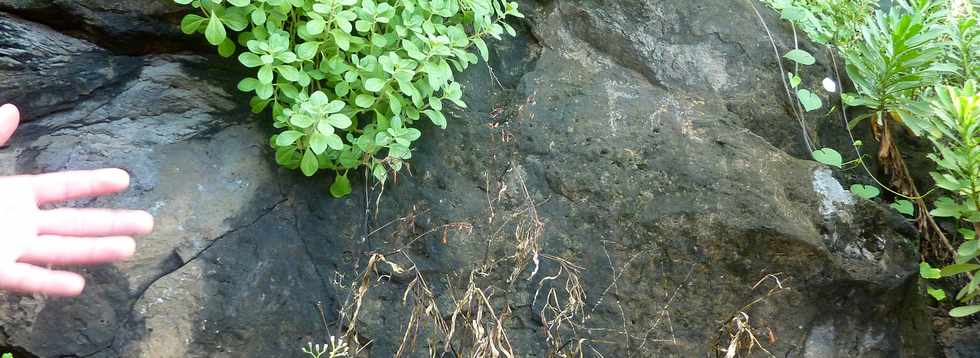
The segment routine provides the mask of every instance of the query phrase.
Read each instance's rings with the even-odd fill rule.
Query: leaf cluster
[[[947,217],[969,225],[959,231],[965,239],[957,251],[956,263],[942,268],[940,276],[945,277],[968,273],[972,274],[970,281],[955,297],[959,301],[968,302],[980,295],[980,265],[972,262],[980,253],[980,241],[977,237],[976,227],[980,227],[980,94],[976,81],[970,79],[962,87],[948,86],[938,86],[934,88],[929,98],[913,108],[914,115],[908,118],[916,120],[916,125],[938,150],[928,156],[937,164],[936,170],[930,173],[937,185],[956,196],[943,196],[934,203],[935,207],[930,213],[937,217]],[[980,311],[980,305],[968,305],[952,310],[951,315],[969,315]]]
[[[448,125],[442,110],[449,104],[465,108],[462,85],[455,81],[454,74],[489,56],[486,37],[501,38],[502,34],[516,35],[516,31],[503,20],[509,17],[523,17],[516,3],[503,0],[174,0],[199,10],[201,14],[187,14],[180,25],[185,34],[202,33],[222,56],[231,57],[241,47],[238,62],[256,72],[238,84],[239,90],[255,94],[249,105],[257,113],[271,107],[275,127],[282,131],[270,139],[278,164],[311,176],[324,169],[338,173],[330,192],[339,198],[351,192],[347,172],[365,166],[380,183],[386,181],[390,173],[398,172],[412,155],[411,147],[421,136],[418,127],[424,119],[443,129]]]
[[[851,47],[843,48],[847,74],[856,87],[856,94],[846,97],[848,106],[865,106],[879,114],[883,111],[893,112],[899,110],[921,90],[939,83],[944,75],[956,72],[955,66],[944,61],[946,41],[940,41],[947,30],[943,21],[945,9],[937,3],[930,0],[923,0],[912,4],[901,0],[888,11],[879,11],[860,28],[860,41],[855,42]]]
[[[845,46],[856,39],[859,26],[867,15],[878,6],[878,0],[762,0],[769,6],[779,11],[783,19],[790,21],[801,28],[811,40],[827,45]]]
[[[929,139],[935,149],[928,157],[937,164],[936,170],[930,173],[937,186],[950,194],[934,201],[930,216],[947,218],[962,226],[957,232],[964,238],[956,251],[956,262],[940,269],[923,262],[919,273],[925,279],[936,279],[964,274],[971,278],[954,298],[966,305],[951,310],[951,316],[964,316],[980,312],[980,305],[971,304],[980,293],[980,249],[977,233],[980,229],[980,103],[976,80],[980,67],[980,29],[977,25],[980,2],[965,0],[946,1],[932,0],[894,0],[890,9],[880,10],[849,25],[853,30],[853,38],[841,37],[825,30],[841,24],[831,20],[853,15],[851,9],[866,5],[862,0],[843,0],[842,14],[834,15],[821,5],[831,1],[811,0],[765,0],[819,42],[835,47],[843,56],[847,73],[856,92],[841,94],[846,106],[868,108],[871,112],[852,121],[851,126],[866,118],[874,119],[873,128],[880,128],[893,118],[915,134]],[[834,149],[824,148],[813,152],[814,160],[841,168],[843,159]],[[854,194],[864,198],[872,198],[880,194],[877,187],[857,184],[850,188]],[[890,207],[906,215],[915,214],[915,206],[910,200],[896,200]],[[785,57],[799,64],[810,62],[809,56],[791,51]],[[929,294],[938,300],[947,298],[943,289],[929,288]],[[790,85],[797,88],[801,80],[790,72]],[[806,107],[806,93],[796,95]],[[845,29],[837,34],[851,33]]]
[[[980,312],[980,305],[969,304],[980,292],[980,264],[975,263],[978,252],[977,230],[980,226],[980,97],[976,82],[980,60],[980,30],[977,26],[977,3],[964,1],[898,0],[888,12],[879,11],[860,28],[861,41],[843,49],[847,73],[854,83],[857,93],[845,97],[847,105],[867,107],[872,110],[871,115],[881,126],[886,113],[894,114],[911,131],[930,140],[935,150],[927,156],[938,165],[936,170],[930,173],[937,186],[953,195],[936,199],[929,214],[934,217],[944,217],[966,225],[958,231],[964,239],[956,253],[956,263],[934,270],[925,262],[921,277],[935,279],[970,273],[970,282],[958,292],[955,299],[967,305],[950,310],[952,316],[965,316]],[[944,299],[947,295],[940,289],[930,288],[929,292],[935,299]]]

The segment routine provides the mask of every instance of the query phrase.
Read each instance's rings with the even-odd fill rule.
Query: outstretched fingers
[[[11,291],[21,293],[40,293],[55,296],[78,296],[82,291],[85,284],[84,279],[79,275],[71,272],[50,270],[24,263],[5,263],[0,266],[0,290]]]
[[[19,258],[17,262],[41,265],[84,265],[108,263],[126,260],[134,255],[135,243],[131,237],[112,237],[90,238],[69,237],[45,235],[32,240],[23,255]]]
[[[6,104],[0,107],[0,146],[3,146],[13,133],[17,126],[19,121],[19,112],[17,108],[10,104]]]
[[[81,237],[134,236],[142,236],[150,233],[153,228],[153,217],[144,211],[128,210],[60,208],[40,211],[37,216],[38,234],[43,235],[55,235]]]
[[[87,171],[69,171],[21,177],[29,181],[33,187],[38,204],[46,204],[82,198],[100,196],[115,193],[125,189],[129,186],[130,178],[128,173],[120,169],[100,169]]]

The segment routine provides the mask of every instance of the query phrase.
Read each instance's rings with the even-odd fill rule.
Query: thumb
[[[0,107],[0,146],[4,145],[17,127],[20,115],[18,110],[13,104],[6,104]]]

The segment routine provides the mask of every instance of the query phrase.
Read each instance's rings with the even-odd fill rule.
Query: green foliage
[[[964,317],[972,315],[980,312],[980,305],[971,305],[967,306],[963,306],[955,308],[950,311],[950,315],[954,317]]]
[[[13,355],[10,353],[4,353],[0,358],[13,358]]]
[[[889,206],[891,207],[900,213],[909,216],[914,216],[915,211],[914,206],[912,202],[908,200],[900,199],[902,200],[897,200]]]
[[[864,199],[869,200],[874,198],[880,195],[880,190],[876,187],[868,185],[859,184],[855,184],[850,187],[850,191],[854,194]]]
[[[814,57],[806,51],[799,49],[794,49],[784,55],[784,57],[793,61],[801,65],[813,65],[816,61]]]
[[[478,62],[477,51],[485,60],[489,57],[485,37],[500,38],[503,34],[516,35],[515,30],[504,21],[507,17],[523,17],[515,3],[502,0],[174,0],[198,9],[202,14],[189,14],[182,20],[181,29],[187,34],[200,33],[224,56],[232,56],[240,45],[245,49],[237,58],[245,66],[255,70],[255,75],[244,79],[237,85],[241,91],[255,93],[249,105],[255,113],[271,107],[275,127],[282,131],[270,140],[279,164],[311,176],[322,170],[334,171],[338,174],[330,190],[335,197],[345,196],[351,192],[347,171],[365,167],[381,182],[387,179],[389,171],[398,172],[411,157],[411,145],[422,136],[417,128],[424,119],[443,129],[448,124],[442,112],[447,102],[465,108],[462,87],[454,79],[454,71],[461,71]]]
[[[895,0],[889,10],[876,12],[869,17],[858,16],[854,9],[874,7],[865,0],[844,0],[833,2],[842,6],[838,9],[826,6],[830,0],[765,0],[817,41],[835,47],[844,56],[846,72],[855,86],[855,92],[841,94],[846,106],[870,108],[870,113],[851,122],[851,126],[866,118],[874,119],[873,128],[883,128],[888,120],[895,119],[917,135],[928,138],[936,150],[928,157],[938,165],[931,174],[937,186],[950,194],[934,201],[929,215],[951,220],[962,227],[956,232],[962,235],[954,264],[935,269],[925,262],[920,265],[920,276],[930,280],[967,274],[970,282],[958,292],[954,299],[965,305],[952,310],[949,314],[959,317],[980,312],[980,306],[971,305],[980,293],[980,267],[976,258],[980,255],[980,241],[977,236],[980,226],[980,98],[975,81],[980,71],[980,29],[977,25],[979,1]],[[898,200],[890,206],[904,215],[915,215],[915,207],[910,200]],[[867,198],[879,195],[878,187],[855,185],[850,190],[856,195]],[[822,149],[814,153],[814,158],[829,165],[837,162],[828,150]],[[930,288],[928,293],[938,300],[946,299],[945,291]],[[799,63],[807,61],[805,56],[787,54],[787,58]],[[790,84],[795,88],[803,80],[789,73]],[[848,17],[854,21],[837,21]]]
[[[941,270],[932,267],[926,262],[921,262],[919,269],[920,277],[927,279],[937,279],[942,277]]]
[[[802,29],[810,39],[823,44],[845,45],[856,39],[857,26],[862,23],[866,15],[877,6],[878,0],[762,0],[768,5],[779,11],[784,19],[791,21]]]
[[[928,287],[927,289],[927,293],[936,300],[939,301],[943,301],[947,297],[945,292],[944,290],[940,288],[936,288]]]
[[[823,164],[840,168],[842,167],[843,161],[841,154],[835,150],[830,148],[822,148],[824,149],[817,150],[812,153],[813,159]]]
[[[954,76],[961,82],[980,77],[980,39],[980,28],[977,23],[978,19],[975,12],[976,5],[971,7],[964,2],[963,7],[956,9],[950,9],[951,13],[947,18],[948,24],[944,27],[947,38],[946,53],[946,61],[956,65]]]
[[[980,94],[975,80],[970,79],[962,87],[950,86],[937,86],[926,99],[914,106],[907,120],[914,120],[917,129],[932,142],[938,152],[928,155],[937,165],[936,170],[930,173],[938,186],[953,194],[936,200],[934,209],[930,212],[933,216],[951,218],[964,225],[959,231],[964,237],[957,251],[956,263],[942,268],[942,276],[947,277],[970,273],[974,278],[955,296],[958,301],[968,303],[980,294],[978,287],[980,275],[980,265],[971,262],[980,254],[980,245],[975,228],[980,227]],[[978,312],[977,306],[967,306],[954,309],[950,314],[954,316],[970,315]]]
[[[975,80],[980,59],[980,31],[977,27],[974,3],[919,0],[914,2],[900,1],[887,13],[879,13],[860,29],[863,41],[844,51],[847,71],[859,93],[849,99],[848,104],[871,108],[880,126],[884,112],[896,114],[904,125],[917,135],[928,138],[936,150],[927,156],[938,165],[936,170],[930,174],[937,186],[952,194],[935,200],[929,214],[935,217],[948,218],[966,226],[961,232],[964,238],[957,251],[956,263],[943,267],[938,278],[931,270],[928,278],[935,279],[966,274],[972,276],[955,297],[958,302],[969,304],[979,293],[980,266],[972,263],[978,255],[976,233],[968,228],[980,227],[980,130],[980,97]],[[951,310],[950,314],[957,317],[977,313],[976,306],[968,305]]]
[[[912,6],[901,0],[887,12],[879,11],[860,28],[861,41],[857,41],[851,47],[843,49],[847,73],[857,89],[857,95],[850,97],[847,104],[851,106],[864,106],[873,110],[880,122],[882,113],[900,110],[909,102],[908,97],[925,87],[936,84],[944,72],[950,72],[950,66],[942,64],[943,50],[938,41],[943,32],[941,27],[936,22],[938,7],[928,0],[923,0]]]
[[[823,106],[823,102],[817,95],[806,89],[799,89],[797,92],[797,96],[799,100],[805,111],[810,112],[819,109]]]

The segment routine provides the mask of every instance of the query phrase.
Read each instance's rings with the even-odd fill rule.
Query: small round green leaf
[[[258,84],[257,79],[253,78],[246,78],[241,80],[238,85],[238,89],[243,92],[251,92],[255,90]]]
[[[823,148],[823,149],[812,151],[813,159],[821,163],[834,167],[840,168],[844,161],[839,152],[830,148]]]
[[[331,149],[338,150],[343,150],[344,148],[343,141],[338,135],[334,134],[327,134],[326,139],[327,144]]]
[[[339,129],[346,129],[352,125],[352,120],[348,116],[341,113],[335,113],[326,118],[326,120],[330,125]]]
[[[299,59],[304,60],[310,60],[315,57],[321,43],[319,42],[306,42],[301,44],[296,47],[296,54]]]
[[[799,100],[805,111],[810,112],[818,109],[823,106],[822,100],[818,96],[814,94],[810,91],[805,89],[801,89],[797,91],[797,96]]]
[[[231,57],[234,53],[236,49],[235,43],[230,38],[226,38],[224,42],[220,43],[222,44],[218,46],[218,51],[219,55],[226,58]]]
[[[344,197],[348,195],[352,192],[350,182],[348,178],[344,175],[340,175],[338,174],[330,188],[330,194],[336,198],[340,198]]]
[[[262,7],[258,7],[250,14],[251,20],[254,24],[259,26],[264,25],[267,19],[267,14]]]
[[[346,103],[344,101],[338,100],[334,100],[330,102],[325,106],[324,111],[329,114],[340,112],[342,110],[346,107]]]
[[[313,19],[306,23],[306,31],[312,35],[317,35],[321,34],[324,30],[326,26],[325,20],[320,19]]]
[[[260,69],[258,73],[258,78],[261,83],[270,84],[274,81],[273,71],[273,67],[270,65],[263,65]]]
[[[815,62],[815,58],[811,54],[806,51],[799,49],[794,49],[785,54],[784,57],[799,64],[804,65],[813,65]]]
[[[294,114],[294,115],[290,117],[290,124],[299,128],[308,128],[314,123],[314,119],[310,116],[304,113]]]
[[[850,191],[854,194],[864,199],[872,199],[880,195],[880,190],[876,187],[868,185],[859,184],[855,184],[851,186]]]
[[[897,211],[905,215],[910,216],[914,215],[914,206],[912,202],[908,200],[898,200],[893,203],[889,206]]]
[[[287,65],[281,65],[276,67],[276,69],[282,76],[284,78],[288,81],[295,82],[299,80],[300,74],[298,70],[294,67]]]
[[[376,99],[375,97],[367,94],[362,93],[356,96],[355,100],[355,104],[360,107],[365,108],[369,108],[375,103]]]
[[[256,95],[260,98],[264,100],[270,99],[274,95],[275,88],[272,84],[268,83],[263,83],[259,82],[256,88]]]
[[[239,55],[239,61],[247,67],[252,68],[262,66],[263,62],[260,56],[250,52],[244,52]]]
[[[321,107],[326,106],[328,102],[328,98],[326,94],[321,91],[317,91],[311,94],[309,99],[311,104],[317,107]]]
[[[221,21],[213,11],[210,18],[208,21],[208,25],[205,31],[205,36],[208,42],[215,46],[217,46],[224,42],[227,36],[225,28]]]
[[[938,279],[942,277],[941,270],[933,268],[928,263],[923,261],[920,264],[919,270],[920,276],[925,279]]]
[[[798,76],[792,73],[787,73],[787,76],[789,80],[790,86],[794,89],[798,88],[802,81],[802,79]]]
[[[202,25],[208,20],[201,16],[193,14],[188,14],[182,19],[180,27],[182,32],[186,34],[192,34],[199,30]]]
[[[441,128],[445,129],[447,125],[446,119],[441,112],[433,110],[427,110],[423,112],[432,122],[432,123]]]
[[[300,164],[300,168],[304,174],[309,177],[315,175],[315,174],[319,168],[319,164],[318,160],[316,156],[312,150],[307,150],[304,155]]]
[[[958,247],[957,254],[960,256],[965,257],[969,257],[975,255],[980,247],[980,241],[973,239],[975,240],[967,240],[962,244]]]
[[[324,153],[328,147],[327,135],[323,134],[319,132],[316,132],[311,135],[310,140],[310,147],[314,153],[318,155]]]
[[[300,138],[304,135],[302,132],[292,130],[288,130],[283,132],[284,133],[279,134],[276,140],[276,145],[281,147],[285,146],[289,146],[296,142]]]
[[[365,81],[364,86],[365,89],[372,92],[377,92],[381,91],[384,87],[386,83],[384,80],[376,78],[370,78]]]

